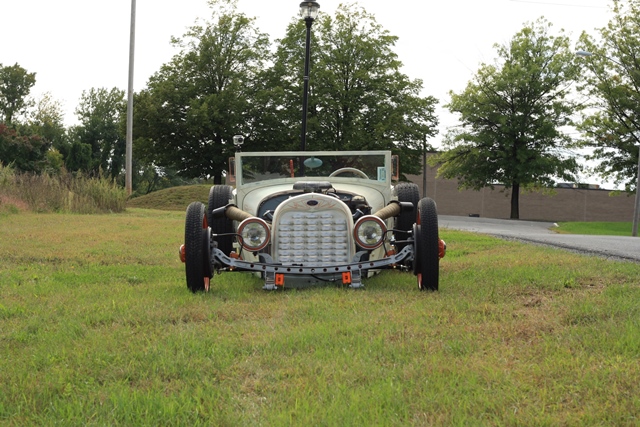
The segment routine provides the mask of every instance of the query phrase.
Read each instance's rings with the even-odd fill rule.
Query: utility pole
[[[130,39],[129,64],[128,83],[127,121],[126,128],[126,151],[125,174],[125,186],[127,195],[132,195],[132,143],[133,113],[133,86],[134,64],[135,38],[135,26],[136,0],[131,0],[131,16]]]

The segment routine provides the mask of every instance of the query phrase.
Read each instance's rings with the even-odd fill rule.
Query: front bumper
[[[414,252],[412,245],[407,245],[399,253],[392,253],[383,258],[375,260],[361,260],[368,252],[364,251],[356,253],[351,263],[336,265],[284,265],[275,262],[269,254],[259,253],[260,262],[253,262],[227,256],[220,250],[215,247],[212,251],[212,266],[215,271],[244,271],[261,273],[265,281],[264,289],[273,290],[288,287],[301,287],[314,282],[339,282],[352,288],[359,288],[363,286],[362,281],[363,276],[367,270],[394,269],[400,269],[407,270],[413,258]]]

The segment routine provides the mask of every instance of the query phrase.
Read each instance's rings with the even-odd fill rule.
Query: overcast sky
[[[388,31],[399,38],[395,50],[404,65],[403,72],[412,78],[424,80],[424,95],[432,95],[440,100],[441,134],[431,142],[437,146],[446,128],[456,124],[455,118],[441,107],[448,101],[449,90],[461,91],[472,77],[481,62],[491,62],[497,57],[493,45],[507,43],[524,24],[543,16],[554,24],[553,31],[564,29],[574,42],[583,30],[595,34],[594,29],[604,27],[611,17],[609,0],[359,0],[360,4]],[[0,63],[6,66],[17,63],[31,72],[36,72],[36,84],[31,93],[37,98],[46,91],[62,103],[66,113],[65,124],[76,123],[74,111],[84,90],[103,87],[127,90],[131,0],[6,0],[2,6],[2,22],[0,26]],[[198,18],[209,19],[211,11],[205,0],[137,0],[134,91],[139,91],[144,88],[149,77],[176,53],[170,43],[171,36],[181,36]],[[238,0],[240,11],[257,18],[258,29],[271,35],[272,40],[283,37],[288,23],[296,18],[300,0]],[[340,0],[319,0],[322,12],[334,14]]]

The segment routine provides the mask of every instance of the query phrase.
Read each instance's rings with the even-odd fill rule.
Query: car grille
[[[324,266],[348,263],[353,256],[352,227],[352,221],[349,209],[340,201],[333,197],[317,194],[299,196],[283,202],[274,213],[273,229],[274,233],[274,259],[285,265],[311,265]]]

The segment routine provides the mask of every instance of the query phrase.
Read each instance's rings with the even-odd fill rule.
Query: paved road
[[[540,244],[553,246],[578,252],[616,259],[622,259],[636,262],[640,262],[640,237],[575,235],[558,234],[553,231],[554,224],[549,222],[543,222],[464,217],[440,215],[439,220],[440,227],[493,235],[501,238],[514,239]]]

